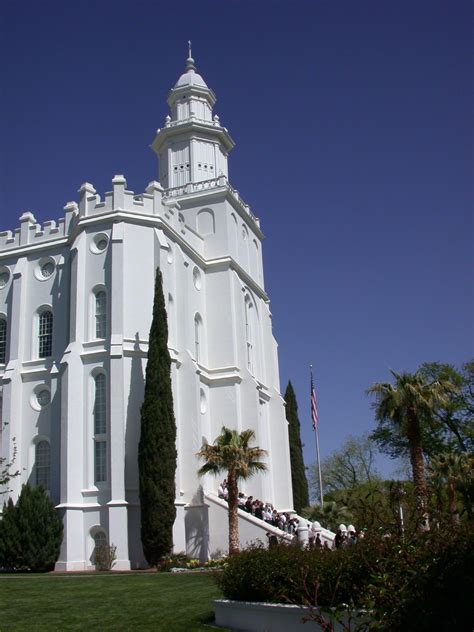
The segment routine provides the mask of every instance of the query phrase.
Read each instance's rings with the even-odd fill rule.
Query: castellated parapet
[[[154,181],[149,184],[144,194],[138,195],[126,189],[127,184],[124,175],[116,175],[112,181],[112,191],[105,193],[103,202],[92,184],[85,182],[79,189],[79,204],[73,201],[66,204],[64,208],[65,216],[57,221],[53,220],[44,221],[43,225],[37,223],[34,213],[24,212],[20,218],[20,228],[0,232],[0,251],[8,251],[26,246],[42,245],[46,242],[63,240],[73,234],[79,223],[86,219],[121,211],[149,215],[163,215],[162,196],[163,190],[159,183]]]
[[[131,215],[159,218],[172,229],[182,236],[186,234],[186,241],[198,252],[202,252],[203,238],[192,224],[187,222],[183,213],[179,213],[181,206],[177,200],[183,196],[202,197],[216,196],[224,194],[235,209],[249,226],[261,239],[260,221],[251,211],[249,206],[243,201],[238,191],[231,186],[225,176],[197,183],[190,183],[183,186],[165,190],[157,181],[150,182],[143,194],[137,194],[127,189],[127,183],[124,175],[115,175],[112,181],[112,191],[106,192],[103,201],[93,185],[87,182],[83,183],[79,189],[79,203],[72,201],[67,203],[64,208],[65,215],[57,221],[48,219],[42,225],[38,223],[33,213],[26,210],[19,218],[20,228],[0,232],[0,258],[3,251],[10,253],[17,249],[27,247],[32,248],[55,245],[74,236],[80,225],[88,223],[93,219],[110,219],[110,214],[122,212]]]

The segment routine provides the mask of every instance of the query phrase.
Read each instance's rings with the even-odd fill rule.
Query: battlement
[[[116,175],[112,181],[112,191],[105,193],[103,201],[98,194],[91,183],[84,183],[79,189],[79,202],[68,202],[64,208],[64,217],[58,220],[47,220],[42,225],[38,223],[33,213],[28,211],[23,213],[19,219],[21,227],[0,232],[0,252],[6,252],[21,247],[34,245],[63,239],[69,236],[76,225],[84,218],[110,213],[116,211],[125,211],[150,215],[157,215],[162,213],[162,188],[158,182],[151,182],[144,193],[140,195],[126,189],[126,180],[123,175]]]
[[[100,196],[91,184],[85,182],[79,189],[80,198],[79,205],[79,218],[121,210],[124,211],[141,213],[149,215],[159,214],[163,189],[158,182],[151,182],[146,189],[145,193],[137,195],[132,191],[126,189],[127,183],[124,175],[117,175],[112,179],[113,190],[104,194],[104,200],[101,200]]]
[[[44,221],[43,225],[38,223],[33,213],[26,211],[19,217],[20,227],[13,230],[8,230],[0,232],[0,252],[14,249],[23,246],[52,241],[61,239],[65,237],[69,234],[71,226],[78,214],[78,205],[74,202],[69,202],[64,208],[65,216],[57,221],[53,220]]]

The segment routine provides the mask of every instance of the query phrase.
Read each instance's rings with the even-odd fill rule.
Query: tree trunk
[[[418,511],[422,520],[421,528],[429,528],[429,521],[427,509],[428,494],[428,490],[425,473],[421,435],[421,430],[419,420],[415,412],[409,414],[407,422],[407,437],[409,442],[410,460],[412,469],[413,481]]]
[[[227,479],[228,487],[228,515],[229,537],[229,556],[239,552],[238,520],[238,491],[237,480],[234,472],[229,471]]]
[[[452,479],[448,478],[447,488],[448,494],[449,511],[452,523],[456,525],[459,523],[459,515],[457,511],[455,484]]]

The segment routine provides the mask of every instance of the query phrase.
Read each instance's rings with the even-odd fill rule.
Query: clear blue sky
[[[31,209],[39,220],[61,217],[64,203],[77,198],[76,192],[83,180],[92,182],[101,194],[109,189],[113,174],[125,173],[130,188],[140,193],[157,174],[154,156],[148,147],[167,113],[166,96],[184,67],[188,39],[192,39],[197,67],[219,98],[215,110],[238,144],[230,158],[230,180],[262,220],[266,281],[279,348],[282,390],[291,378],[299,403],[307,463],[314,459],[314,443],[310,427],[308,364],[315,364],[320,417],[322,456],[337,448],[348,434],[361,434],[374,428],[373,415],[364,390],[375,381],[387,381],[389,368],[412,371],[425,360],[461,364],[473,355],[471,133],[471,2],[439,0],[329,0],[160,2],[150,0],[85,2],[3,1],[1,20],[1,229],[16,228],[18,215]]]

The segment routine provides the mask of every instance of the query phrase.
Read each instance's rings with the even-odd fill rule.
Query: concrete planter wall
[[[303,623],[302,619],[310,614],[310,608],[296,605],[275,604],[254,602],[247,602],[227,600],[214,600],[215,619],[216,625],[242,632],[290,632],[301,630],[307,632],[319,632],[324,629],[316,622],[310,621]],[[344,628],[339,624],[334,624],[334,632],[342,632]]]

